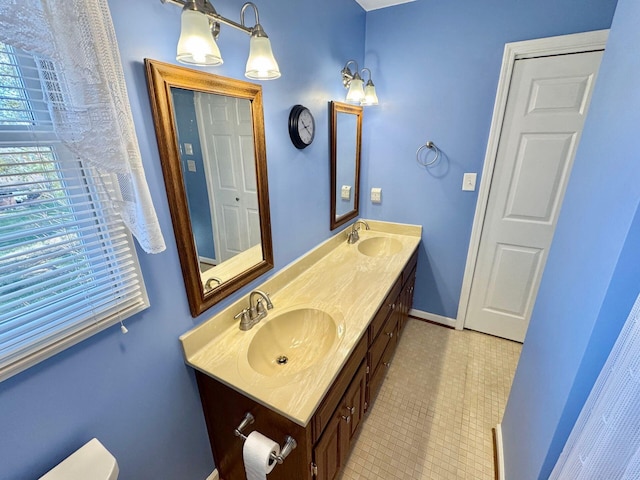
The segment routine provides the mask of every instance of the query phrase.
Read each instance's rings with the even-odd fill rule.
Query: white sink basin
[[[299,308],[263,320],[263,324],[250,343],[247,354],[248,363],[254,371],[266,376],[284,376],[294,374],[312,366],[327,355],[335,344],[338,337],[338,328],[332,316],[322,310],[311,308]]]
[[[373,257],[388,256],[398,253],[402,248],[402,243],[396,239],[388,237],[371,237],[358,242],[358,249],[362,254]]]

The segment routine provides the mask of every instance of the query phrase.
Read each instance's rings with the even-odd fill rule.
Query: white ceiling
[[[411,2],[416,0],[356,0],[356,2],[362,6],[362,8],[368,11],[379,9],[387,7]]]

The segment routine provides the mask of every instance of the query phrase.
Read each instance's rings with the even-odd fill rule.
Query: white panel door
[[[251,106],[248,100],[212,94],[203,94],[197,93],[195,102],[202,147],[204,153],[207,183],[209,188],[216,242],[216,253],[221,262],[261,242],[257,192],[257,187]]]
[[[522,342],[525,336],[576,151],[603,51],[590,52],[516,60],[511,83],[473,279],[466,318],[465,327],[498,336]]]

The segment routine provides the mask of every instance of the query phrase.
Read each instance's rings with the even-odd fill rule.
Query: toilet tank
[[[95,437],[39,479],[40,480],[116,480],[118,476],[119,471],[116,459]]]

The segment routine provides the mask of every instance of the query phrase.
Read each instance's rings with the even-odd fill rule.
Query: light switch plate
[[[349,200],[351,195],[351,186],[345,185],[344,184],[341,188],[341,199],[345,200]]]
[[[382,189],[380,188],[375,188],[375,187],[371,189],[371,202],[374,203],[381,203],[381,195]]]
[[[463,181],[462,190],[465,191],[475,191],[477,174],[475,173],[465,173],[463,177]]]
[[[188,155],[193,155],[193,147],[191,143],[186,143],[184,144],[185,150],[185,154]]]

